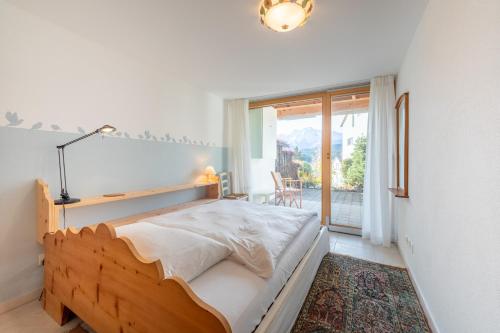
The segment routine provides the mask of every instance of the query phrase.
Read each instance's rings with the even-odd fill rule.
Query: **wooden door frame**
[[[328,225],[331,217],[331,129],[331,124],[332,112],[331,107],[332,101],[332,97],[344,95],[370,93],[370,84],[366,83],[355,87],[337,89],[304,94],[253,101],[249,102],[249,109],[261,108],[263,107],[289,103],[304,100],[321,99],[322,103],[322,152],[321,156],[322,178],[322,212],[321,221],[322,225]]]
[[[366,83],[355,87],[347,88],[341,88],[333,90],[329,90],[305,94],[296,95],[281,97],[266,99],[251,101],[249,103],[249,109],[261,108],[278,104],[283,104],[305,100],[318,99],[322,99],[326,95],[330,96],[330,97],[342,95],[356,94],[369,93],[370,89],[370,84]]]
[[[331,103],[332,97],[327,93],[325,93],[322,98],[322,154],[321,158],[322,174],[322,204],[321,225],[328,225],[330,220],[331,212]]]

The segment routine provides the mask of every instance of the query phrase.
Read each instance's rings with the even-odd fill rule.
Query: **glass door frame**
[[[370,84],[350,88],[333,90],[326,92],[322,98],[322,112],[323,116],[322,137],[323,142],[322,143],[322,224],[327,226],[330,230],[356,234],[360,234],[360,229],[338,226],[334,226],[330,224],[332,212],[331,189],[331,147],[332,143],[331,139],[332,131],[332,98],[335,96],[362,94],[370,93]]]
[[[322,103],[322,139],[321,152],[322,196],[321,223],[326,226],[330,226],[331,210],[331,140],[332,118],[332,97],[342,95],[370,93],[370,84],[366,83],[350,88],[344,88],[307,94],[268,99],[267,100],[251,101],[249,104],[249,109],[253,109],[280,104],[304,100],[321,99]]]

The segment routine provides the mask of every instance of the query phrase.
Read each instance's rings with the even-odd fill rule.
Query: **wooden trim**
[[[322,114],[322,109],[321,104],[311,104],[309,105],[296,107],[280,108],[276,108],[277,112],[277,119],[281,119],[289,117],[299,118],[304,117],[309,117]]]
[[[219,182],[207,182],[205,183],[196,183],[177,185],[150,189],[138,191],[133,191],[124,193],[120,196],[114,196],[110,197],[100,196],[86,198],[82,198],[80,202],[65,205],[65,209],[70,209],[74,208],[104,204],[112,202],[121,201],[157,195],[193,189],[205,187],[212,185],[217,185]]]
[[[368,108],[369,104],[369,99],[367,96],[366,98],[362,98],[353,100],[337,101],[332,101],[332,112],[339,112],[346,111],[346,113],[351,112],[354,110],[356,110]]]
[[[408,194],[406,193],[405,193],[404,189],[396,188],[389,188],[388,190],[395,195],[395,197],[405,198],[409,198]]]
[[[360,94],[365,93],[370,93],[370,85],[369,83],[367,84],[349,88],[340,89],[332,90],[327,92],[330,97],[342,95]]]
[[[61,326],[69,319],[72,311],[97,332],[174,332],[197,333],[231,333],[230,325],[222,314],[199,298],[185,281],[177,277],[165,278],[161,260],[150,261],[140,256],[133,244],[126,237],[117,237],[114,227],[100,223],[95,229],[85,227],[77,233],[71,229],[53,234],[47,234],[44,239],[45,257],[43,309]]]
[[[258,108],[280,104],[291,103],[304,100],[318,99],[322,99],[325,94],[331,97],[333,96],[353,94],[368,93],[370,92],[370,83],[358,86],[349,88],[343,88],[325,91],[321,91],[312,93],[297,95],[275,98],[253,101],[249,103],[249,109],[253,109]]]
[[[263,100],[255,101],[249,103],[249,109],[252,109],[264,107],[280,104],[289,103],[298,101],[316,99],[320,99],[324,96],[324,92],[320,92],[318,93],[314,93],[299,95],[290,96]]]
[[[406,93],[405,106],[405,135],[404,150],[405,154],[404,163],[405,163],[404,170],[405,181],[404,182],[404,191],[407,198],[408,196],[409,190],[408,185],[409,187],[409,93]]]
[[[278,106],[276,107],[278,119],[281,119],[289,117],[299,118],[302,117],[308,117],[322,114],[322,108],[321,103],[316,103],[296,105]],[[350,100],[332,101],[332,112],[337,112],[335,113],[346,111],[346,113],[356,110],[368,108],[369,104],[369,97],[364,97],[362,98],[354,99]]]
[[[331,131],[331,125],[332,113],[336,112],[332,108],[332,97],[337,96],[357,94],[370,93],[370,84],[351,88],[339,89],[325,93],[322,102],[322,112],[323,116],[322,133],[323,138],[322,143],[322,224],[327,225],[329,224],[326,218],[327,216],[331,217],[333,213],[331,205]]]
[[[36,188],[36,204],[37,214],[36,212],[37,220],[37,241],[42,245],[44,235],[48,232],[54,232],[58,229],[59,225],[59,212],[56,207],[52,198],[47,184],[43,180],[37,179],[35,184]]]
[[[321,161],[322,169],[322,216],[321,221],[324,226],[328,224],[326,217],[331,215],[331,143],[331,95],[324,93],[322,100],[322,157]]]
[[[303,106],[307,106],[316,105],[320,106],[321,104],[322,99],[318,98],[314,99],[311,99],[299,100],[291,102],[285,103],[281,103],[276,106],[277,110],[278,109],[297,108]]]
[[[396,125],[395,123],[396,131],[396,188],[389,188],[389,189],[392,193],[396,195],[395,191],[397,192],[400,187],[400,166],[401,168],[399,161],[400,157],[399,148],[400,133],[399,128],[399,108],[401,104],[403,95],[401,95],[398,99],[396,103],[395,109],[396,113]]]
[[[396,154],[396,181],[397,188],[390,188],[389,190],[397,197],[408,198],[409,196],[408,186],[409,182],[408,180],[409,170],[409,126],[409,93],[407,92],[401,95],[398,99],[395,106],[396,116],[396,147],[397,145]],[[404,99],[405,103],[405,122],[404,127],[405,132],[404,153],[405,154],[404,159],[404,184],[401,184],[400,175],[400,155],[399,150],[400,140],[399,115],[399,109]]]
[[[399,109],[400,106],[404,97],[406,96],[407,98],[409,95],[409,93],[407,92],[405,93],[404,93],[400,96],[398,98],[396,102],[395,108],[398,109]]]
[[[218,178],[214,182],[210,182],[186,184],[156,188],[140,191],[127,192],[120,196],[116,196],[108,197],[102,196],[87,198],[83,198],[80,202],[72,204],[65,205],[65,209],[70,209],[104,204],[114,202],[146,197],[200,188],[205,188],[206,192],[205,199],[216,199],[220,198]],[[55,206],[47,184],[42,180],[38,179],[36,182],[37,204],[37,239],[40,244],[43,244],[43,238],[46,233],[54,233],[60,229],[59,220],[60,212],[64,206]]]

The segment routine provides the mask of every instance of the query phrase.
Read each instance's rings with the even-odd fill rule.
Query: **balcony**
[[[362,192],[348,191],[332,191],[331,193],[332,203],[331,223],[335,225],[348,227],[361,228],[362,222],[362,212],[363,194]],[[303,209],[315,211],[321,216],[321,189],[303,189]]]

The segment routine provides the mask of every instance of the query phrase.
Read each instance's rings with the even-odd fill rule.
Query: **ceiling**
[[[258,14],[259,0],[43,0],[12,0],[12,4],[72,31],[86,38],[133,57],[144,63],[209,91],[224,98],[275,96],[366,81],[377,75],[397,72],[428,0],[315,0],[316,6],[309,22],[303,27],[287,33],[276,33],[260,25]]]

